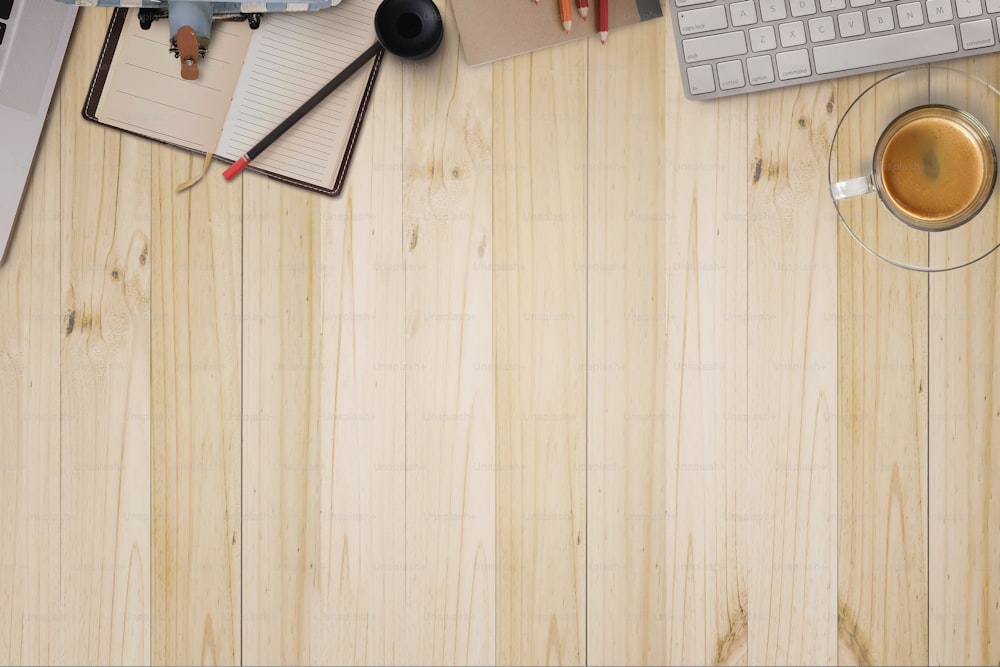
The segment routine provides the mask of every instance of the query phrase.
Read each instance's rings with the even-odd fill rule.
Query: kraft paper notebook
[[[473,66],[533,51],[597,34],[597,0],[589,0],[589,19],[583,22],[577,11],[575,0],[571,2],[573,14],[573,24],[571,34],[565,34],[559,16],[557,3],[553,0],[544,0],[537,6],[530,0],[451,0],[466,61]],[[635,23],[663,17],[660,0],[608,0],[609,40],[614,39],[616,30]]]
[[[380,0],[344,0],[336,7],[315,12],[266,13],[258,30],[250,30],[246,22],[215,22],[209,51],[200,65],[200,77],[193,82],[180,79],[178,60],[168,51],[169,33],[167,20],[155,21],[149,30],[141,30],[134,9],[115,9],[83,112],[87,119],[199,153],[211,153],[232,163],[375,41],[373,17]],[[376,58],[258,157],[248,169],[328,195],[339,195],[382,58]]]

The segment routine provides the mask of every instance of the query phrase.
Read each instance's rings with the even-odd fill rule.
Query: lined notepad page
[[[380,0],[344,0],[334,8],[308,13],[269,14],[253,38],[219,143],[218,154],[235,160],[247,151],[375,41],[373,19]],[[370,65],[361,70],[254,160],[254,166],[323,187],[332,187],[357,113],[361,94],[372,69]]]
[[[169,29],[167,20],[155,21],[148,30],[142,30],[136,17],[137,10],[131,9],[128,14],[97,112],[100,122],[203,152],[213,152],[218,142],[252,34],[245,23],[218,23],[214,27],[209,51],[200,65],[200,77],[195,82],[181,79],[178,59],[169,52]]]

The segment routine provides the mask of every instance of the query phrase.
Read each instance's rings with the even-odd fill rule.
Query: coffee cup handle
[[[834,200],[839,200],[866,194],[876,191],[873,175],[868,175],[854,178],[834,183],[830,187],[831,194]]]

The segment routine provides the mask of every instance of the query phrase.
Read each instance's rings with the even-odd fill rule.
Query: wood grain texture
[[[242,222],[241,191],[225,182],[213,168],[199,186],[177,195],[174,188],[202,168],[203,159],[170,147],[157,145],[152,156],[153,211],[150,260],[152,298],[156,315],[152,320],[152,421],[153,483],[151,520],[154,579],[152,614],[153,662],[165,664],[238,664],[240,660],[241,604],[241,406]]]
[[[199,160],[82,120],[78,114],[110,13],[83,9],[12,251],[0,274],[0,664],[1000,664],[1000,545],[995,392],[997,259],[930,279],[878,263],[840,229],[827,195],[827,156],[838,116],[872,76],[709,103],[683,100],[670,24],[661,20],[614,33],[605,47],[592,39],[474,69],[465,66],[449,6],[441,2],[447,33],[439,53],[424,62],[385,61],[343,196],[329,199],[247,174],[237,183],[222,183],[219,164],[189,193],[172,192]],[[995,57],[960,65],[987,80],[997,80]],[[856,158],[861,143],[850,137],[836,158]]]
[[[595,112],[591,120],[588,156],[588,429],[587,433],[588,545],[588,661],[600,664],[662,664],[670,655],[670,632],[691,609],[680,610],[669,605],[669,588],[676,576],[676,487],[668,486],[672,471],[667,447],[680,451],[683,442],[675,441],[678,405],[667,404],[669,361],[665,344],[669,316],[666,285],[667,203],[663,188],[668,179],[662,154],[667,141],[661,116],[644,112],[664,104],[664,79],[637,87],[629,78],[638,57],[651,58],[658,69],[666,53],[660,47],[668,26],[652,24],[631,31],[629,40],[617,36],[606,45],[592,44],[588,80]]]
[[[663,68],[667,72],[665,164],[666,199],[662,224],[667,242],[660,249],[666,258],[666,296],[657,327],[663,331],[666,399],[661,409],[665,419],[667,512],[667,659],[670,664],[747,664],[747,540],[754,532],[757,519],[746,511],[747,493],[754,491],[746,484],[748,423],[747,368],[747,229],[755,223],[748,206],[748,154],[747,99],[735,98],[704,105],[692,105],[668,93],[681,88],[680,75],[671,65],[675,50],[668,38]]]
[[[244,181],[243,405],[243,659],[245,663],[394,664],[407,655],[402,612],[409,565],[404,547],[405,455],[403,399],[405,382],[403,299],[405,276],[402,247],[400,141],[401,68],[398,63],[386,62],[352,164],[352,178],[341,198],[302,197],[301,192],[249,174]]]
[[[70,112],[66,94],[56,95],[23,204],[21,216],[4,263],[0,268],[0,536],[0,653],[1,664],[53,664],[68,655],[60,638],[70,618],[61,602],[60,569],[63,558],[60,541],[63,512],[60,491],[61,452],[60,377],[60,350],[62,338],[60,228],[62,193],[58,187],[62,149],[62,117]]]
[[[929,520],[929,660],[931,664],[1000,665],[1000,494],[996,491],[1000,474],[1000,457],[993,450],[1000,428],[1000,413],[996,399],[1000,352],[996,333],[1000,304],[997,300],[999,258],[995,254],[968,268],[931,276],[929,287],[929,471],[928,490]],[[992,225],[974,227],[975,233],[935,244],[934,252],[954,254],[983,246],[984,239],[992,239]],[[957,68],[993,83],[1000,73],[996,59],[986,58],[957,62]],[[1000,99],[992,95],[984,109],[1000,114]]]
[[[835,419],[839,434],[838,477],[838,608],[839,664],[927,664],[927,354],[927,275],[894,267],[868,253],[842,226],[838,231],[839,305],[829,318],[839,323],[839,407]],[[882,131],[877,119],[853,113],[839,132],[834,159],[842,159],[840,177],[861,164],[869,164],[874,138]],[[926,237],[910,244],[906,238],[883,235],[878,250],[885,255],[918,263],[927,257]],[[874,76],[846,79],[837,86],[838,114],[843,114],[858,95],[878,79]],[[896,105],[909,93],[888,81],[872,92],[887,109]],[[877,201],[868,201],[851,223],[876,224]]]
[[[63,608],[71,611],[62,631],[64,653],[59,660],[101,663],[149,664],[150,660],[151,561],[150,556],[150,276],[151,146],[141,139],[109,132],[81,120],[78,114],[64,114],[62,118],[62,199],[73,204],[63,215],[61,244],[63,333],[60,362],[61,396],[61,550],[65,556],[60,569]],[[76,35],[77,57],[70,57],[63,73],[63,88],[79,101],[90,82],[97,49],[106,28],[108,15],[103,12],[82,16]]]
[[[243,655],[248,664],[302,663],[311,661],[311,617],[319,584],[316,566],[320,561],[321,535],[320,495],[322,484],[320,426],[320,314],[315,307],[320,291],[320,262],[317,251],[321,224],[318,198],[297,199],[288,188],[248,174],[244,179],[244,198],[251,213],[244,215],[243,390]]]
[[[836,327],[830,326],[829,313],[836,313],[836,229],[823,183],[830,140],[836,123],[833,88],[829,84],[807,86],[753,96],[749,102],[751,164],[748,215],[748,399],[749,463],[746,507],[755,522],[748,540],[748,664],[832,664],[836,663],[836,573],[837,351]],[[795,615],[781,612],[796,608]]]
[[[495,374],[489,370],[493,362],[493,281],[491,273],[474,269],[493,255],[492,209],[493,189],[491,168],[493,151],[492,72],[489,68],[470,69],[461,64],[457,32],[446,2],[439,5],[445,17],[445,36],[441,49],[428,60],[406,65],[404,82],[403,199],[406,339],[405,343],[406,545],[408,568],[405,587],[407,659],[420,664],[493,664],[496,660],[496,463]]]
[[[582,664],[586,657],[586,475],[587,203],[590,190],[587,148],[588,116],[577,111],[587,106],[587,42],[579,42],[496,65],[494,73],[493,256],[473,265],[476,271],[494,276],[495,364],[484,364],[480,371],[496,377],[497,585],[498,664]],[[557,174],[545,188],[534,187],[533,174]]]
[[[998,353],[994,330],[996,313],[997,265],[993,259],[952,274],[932,277],[930,288],[930,414],[929,543],[930,600],[929,615],[930,664],[983,665],[1000,664],[1000,585],[996,566],[1000,559],[1000,538],[997,518],[1000,514],[1000,499],[995,489],[1000,467],[992,446],[1000,417],[993,399]]]

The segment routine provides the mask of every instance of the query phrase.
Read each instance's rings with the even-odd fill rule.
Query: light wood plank
[[[829,144],[837,119],[833,84],[822,84],[754,95],[749,99],[750,154],[748,224],[748,401],[749,459],[745,506],[754,524],[748,539],[748,664],[834,664],[837,660],[836,636],[837,626],[836,470],[837,454],[837,329],[829,314],[837,312],[836,225],[827,193],[826,168]]]
[[[203,158],[158,144],[153,148],[151,181],[153,202],[151,255],[153,316],[152,323],[152,392],[153,504],[151,528],[153,533],[153,661],[166,664],[238,664],[240,657],[240,590],[241,386],[240,377],[242,193],[239,186],[224,182],[215,164],[197,186],[178,195],[174,188],[202,168]]]
[[[403,605],[407,573],[404,546],[405,487],[404,396],[404,266],[402,258],[402,179],[400,171],[402,71],[400,64],[387,59],[375,90],[374,99],[352,164],[347,188],[340,200],[325,202],[320,251],[323,265],[322,299],[314,306],[322,313],[321,468],[323,472],[320,595],[313,619],[313,661],[318,664],[392,664],[405,659]]]
[[[63,202],[60,186],[61,132],[62,117],[76,112],[71,99],[57,90],[6,259],[0,267],[0,536],[0,660],[0,664],[40,665],[56,663],[63,655],[60,638],[71,614],[61,605],[60,582],[62,509],[60,505],[60,409],[59,354],[62,339],[60,225]]]
[[[979,665],[1000,663],[1000,584],[996,571],[1000,556],[1000,533],[996,517],[1000,515],[1000,497],[995,490],[1000,474],[1000,459],[992,451],[1000,426],[1000,416],[992,399],[995,390],[999,352],[995,335],[998,279],[997,259],[992,257],[972,267],[931,278],[930,333],[930,474],[929,478],[930,664]]]
[[[336,199],[313,195],[249,174],[245,176],[243,339],[243,660],[248,664],[388,664],[407,661],[402,615],[408,563],[404,548],[405,453],[403,396],[405,378],[403,296],[406,268],[402,258],[401,65],[387,60],[376,84],[372,105],[359,140],[344,193]]]
[[[494,69],[493,257],[474,262],[473,271],[494,276],[496,361],[480,368],[481,373],[495,375],[497,399],[497,583],[498,663],[503,664],[583,664],[586,659],[586,333],[588,157],[587,89],[587,40],[502,62]],[[484,466],[479,474],[487,478],[493,469]],[[552,175],[541,184],[538,174]]]
[[[319,586],[317,565],[321,567],[321,492],[322,484],[320,426],[322,373],[320,367],[321,316],[316,306],[321,294],[321,258],[318,252],[322,224],[320,196],[304,197],[294,189],[250,174],[244,176],[243,420],[243,656],[246,664],[311,663],[310,619]]]
[[[996,335],[1000,305],[997,299],[1000,261],[995,253],[971,267],[930,276],[929,467],[929,664],[971,665],[1000,664],[1000,543],[1000,457],[993,451],[1000,434],[1000,414],[996,402],[1000,362],[1000,340]],[[995,209],[989,207],[985,225],[971,225],[934,243],[934,255],[966,253],[995,238]],[[992,57],[958,62],[955,67],[993,83],[1000,74],[1000,67]],[[986,121],[1000,113],[1000,101],[992,95],[979,113]],[[958,106],[972,107],[962,98],[966,91],[959,86],[955,91]]]
[[[150,663],[150,585],[152,574],[150,562],[150,207],[150,143],[85,122],[75,113],[61,117],[63,218],[61,239],[63,332],[61,348],[61,583],[63,608],[71,611],[62,632],[60,662],[144,664]],[[63,96],[81,106],[110,16],[104,11],[84,12],[78,18],[73,49],[63,71]]]
[[[419,664],[493,664],[496,660],[496,481],[495,373],[489,370],[494,361],[492,273],[474,269],[493,256],[492,216],[493,176],[492,70],[466,68],[460,54],[458,34],[447,2],[438,3],[445,20],[444,42],[432,58],[407,65],[404,71],[403,200],[406,336],[406,604],[406,660]]]
[[[591,46],[589,74],[588,224],[587,477],[587,663],[604,664],[659,664],[667,661],[668,606],[664,581],[670,561],[666,446],[668,422],[664,415],[666,364],[663,336],[667,317],[665,288],[666,202],[662,189],[669,178],[659,158],[666,141],[662,120],[642,113],[663,106],[664,84],[645,75],[629,75],[638,57],[663,58],[662,48],[647,52],[656,37],[666,35],[662,27],[646,25],[609,35],[608,44]]]
[[[756,518],[747,512],[743,471],[747,470],[747,227],[754,223],[748,214],[747,99],[740,97],[712,103],[691,102],[668,92],[666,100],[666,213],[662,223],[665,228],[666,289],[665,318],[657,318],[658,327],[665,332],[666,398],[661,407],[667,443],[665,475],[667,494],[667,662],[674,664],[747,664],[747,540],[756,528]],[[682,91],[673,42],[666,41],[666,91]]]
[[[838,490],[838,650],[840,664],[927,664],[927,302],[927,274],[904,270],[872,256],[842,226],[838,233],[839,277],[839,309],[828,318],[839,327]],[[859,174],[860,165],[869,165],[875,138],[896,109],[917,92],[888,80],[870,94],[885,111],[883,119],[853,109],[834,146],[840,179]],[[927,258],[926,235],[904,236],[882,233],[877,250],[886,256],[917,264]],[[883,75],[846,78],[837,85],[837,113],[843,115],[858,95]],[[855,209],[844,209],[853,224],[893,225],[873,195]]]

